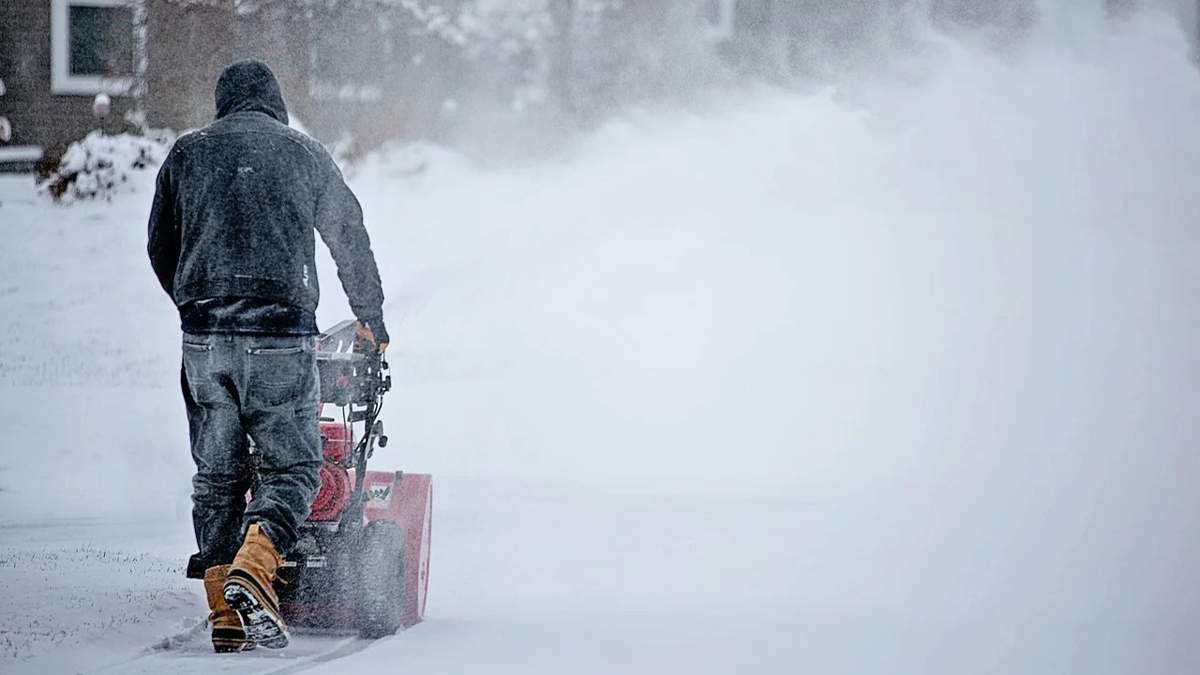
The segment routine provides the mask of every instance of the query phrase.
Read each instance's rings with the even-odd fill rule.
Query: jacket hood
[[[236,112],[251,111],[266,113],[284,125],[288,124],[288,113],[282,97],[278,81],[267,64],[259,60],[249,59],[235,62],[224,69],[218,80],[215,91],[216,115],[217,120]]]

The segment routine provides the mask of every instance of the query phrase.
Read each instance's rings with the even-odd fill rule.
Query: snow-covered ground
[[[998,56],[943,39],[886,67],[888,74],[809,94],[751,93],[701,112],[628,115],[580,142],[567,157],[526,167],[482,169],[439,149],[421,174],[401,152],[385,153],[356,169],[351,183],[363,201],[388,293],[396,386],[384,415],[392,441],[380,464],[436,475],[432,576],[426,623],[379,643],[302,636],[285,652],[211,657],[191,636],[205,608],[198,584],[181,577],[190,543],[186,433],[178,389],[177,321],[143,257],[151,178],[108,203],[49,206],[24,178],[0,177],[0,670],[7,672],[342,672],[383,668],[422,673],[1163,673],[1200,673],[1200,489],[1200,304],[1200,189],[1200,81],[1175,22],[1150,14],[1112,27],[1078,14],[1046,26],[1022,51]],[[349,316],[327,258],[321,324]]]

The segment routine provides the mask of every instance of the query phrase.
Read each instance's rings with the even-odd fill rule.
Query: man
[[[283,555],[292,547],[318,487],[322,454],[318,428],[320,406],[315,358],[316,310],[319,292],[314,261],[316,229],[330,250],[363,338],[382,352],[389,340],[382,318],[383,291],[359,205],[328,153],[314,140],[287,127],[288,117],[277,80],[266,63],[247,59],[227,66],[216,84],[216,121],[177,140],[160,170],[149,223],[148,253],[161,285],[179,308],[183,333],[182,383],[194,462],[193,522],[199,551],[189,560],[188,577],[203,578],[209,603],[213,646],[218,652],[241,651],[259,644],[278,649],[289,640],[272,584]],[[245,498],[253,478],[247,433],[256,446],[258,479],[249,505]]]

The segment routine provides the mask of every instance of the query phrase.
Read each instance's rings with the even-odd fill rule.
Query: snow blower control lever
[[[361,519],[363,503],[363,486],[366,475],[366,463],[373,455],[375,446],[386,447],[388,442],[379,415],[382,409],[383,396],[391,389],[391,377],[387,372],[389,368],[384,356],[357,334],[355,322],[347,320],[322,333],[318,338],[317,357],[322,402],[342,408],[344,412],[343,424],[348,425],[364,422],[363,434],[349,456],[345,468],[354,468],[354,488],[348,506],[343,513],[343,521],[353,523]],[[322,419],[333,423],[337,420]]]
[[[318,336],[317,354],[320,373],[322,402],[342,407],[353,405],[365,406],[378,405],[382,397],[391,387],[391,377],[384,372],[389,368],[382,354],[375,351],[356,334],[354,321],[346,320]],[[363,421],[361,417],[350,422]]]

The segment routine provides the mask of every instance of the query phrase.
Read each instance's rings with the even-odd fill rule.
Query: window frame
[[[73,75],[70,71],[70,49],[69,20],[71,7],[114,7],[134,10],[135,22],[137,9],[134,0],[51,0],[51,93],[61,95],[93,95],[101,93],[118,96],[128,95],[133,88],[136,80],[134,75],[113,78],[87,75]],[[136,38],[133,43],[135,47],[134,62],[137,67]],[[131,25],[131,31],[136,32],[136,27]]]

